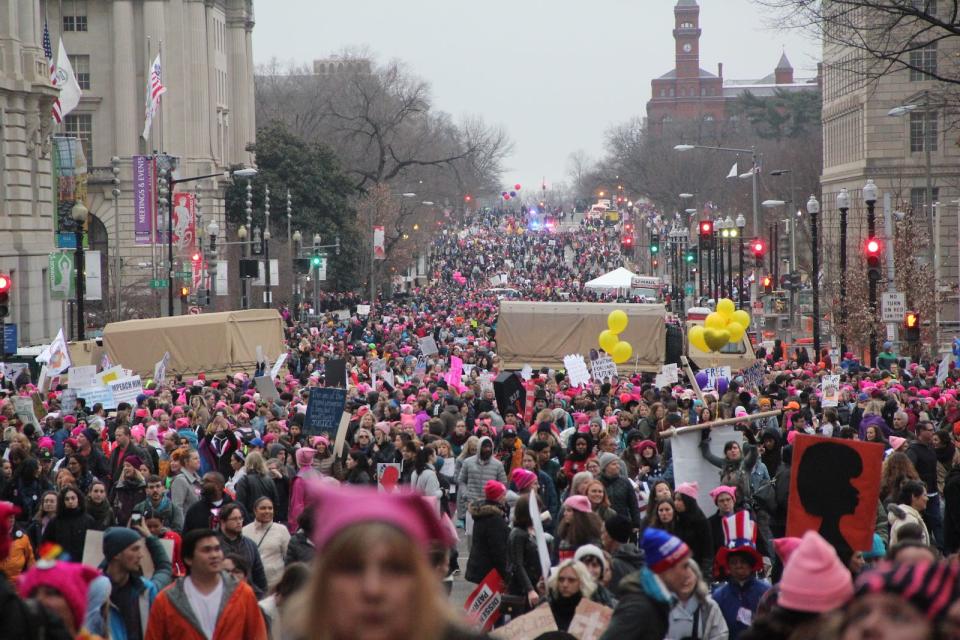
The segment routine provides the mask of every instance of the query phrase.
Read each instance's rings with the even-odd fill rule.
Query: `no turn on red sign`
[[[887,323],[897,323],[902,322],[907,310],[905,293],[895,292],[884,292],[881,298],[881,321]]]

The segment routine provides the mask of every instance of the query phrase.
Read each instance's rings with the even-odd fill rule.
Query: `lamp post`
[[[682,144],[674,145],[674,150],[683,152],[695,149],[700,149],[713,150],[741,154],[751,154],[752,166],[749,174],[751,178],[752,186],[752,228],[754,235],[759,235],[760,231],[759,218],[758,187],[758,155],[755,148],[745,149],[711,146]]]
[[[314,281],[314,313],[319,315],[319,269],[318,267]],[[315,233],[313,237],[313,248],[315,255],[319,250],[322,240],[319,233]]]
[[[717,299],[725,296],[725,283],[724,262],[726,249],[725,245],[729,237],[728,229],[726,227],[726,222],[721,215],[714,224],[715,228],[720,230],[719,237],[719,251],[717,257],[718,267],[717,272],[718,276],[717,281]]]
[[[263,245],[265,261],[265,289],[264,308],[270,308],[272,305],[271,278],[271,268],[269,252],[269,241],[271,237],[270,224],[270,192],[269,185],[265,185],[265,198],[264,207],[265,223],[263,235]]]
[[[216,277],[218,264],[216,259],[217,249],[217,240],[220,230],[216,220],[213,218],[207,227],[207,232],[209,239],[209,245],[206,254],[206,262],[208,266],[208,277],[209,279],[207,291],[210,295],[208,302],[212,307],[214,304],[214,298],[217,294]]]
[[[300,285],[300,281],[301,275],[298,269],[294,269],[293,275],[292,290],[293,297],[297,302],[293,305],[294,317],[298,322],[301,316],[300,309],[303,304]],[[292,244],[290,245],[295,259],[299,259],[300,258],[302,243],[302,234],[299,229],[292,233],[291,240]],[[296,260],[291,262],[296,264]]]
[[[112,185],[112,191],[114,218],[114,237],[119,239],[120,235],[120,230],[119,209],[118,200],[121,193],[120,188],[120,158],[116,156],[111,157]],[[121,281],[122,263],[119,248],[114,246],[113,255],[113,266],[114,275],[113,279],[114,305],[114,312],[113,316],[116,322],[122,320],[121,301]]]
[[[876,366],[877,348],[877,340],[875,327],[877,311],[877,280],[873,278],[868,278],[869,294],[870,320],[869,351],[870,367]],[[875,206],[878,194],[878,190],[872,179],[868,179],[862,190],[863,198],[867,208],[867,233],[870,238],[875,237]]]
[[[735,222],[732,217],[728,215],[725,220],[725,226],[728,236],[727,259],[727,277],[728,282],[727,291],[728,297],[733,297],[733,244],[738,235],[738,231]]]
[[[75,263],[75,278],[77,325],[76,340],[82,342],[85,338],[84,331],[85,327],[84,300],[85,269],[83,239],[84,225],[86,224],[89,212],[82,201],[77,201],[71,209],[71,217],[75,224],[75,238],[76,242]]]
[[[788,217],[786,221],[786,231],[791,235],[791,249],[789,263],[789,269],[787,277],[790,284],[788,334],[788,342],[792,343],[794,335],[794,327],[796,300],[796,290],[793,279],[793,275],[797,268],[796,255],[796,247],[794,238],[795,224],[795,216],[790,215],[788,210]],[[761,204],[766,208],[772,208],[783,207],[787,205],[789,201],[779,200],[766,200]]]
[[[812,282],[813,343],[816,359],[820,359],[820,316],[819,293],[819,262],[818,215],[820,211],[820,204],[812,193],[806,204],[807,210],[810,215],[812,252],[811,284]]]
[[[743,231],[747,221],[741,212],[735,220],[735,224],[738,231],[739,265],[738,307],[742,308],[744,304],[744,290],[745,286],[744,273],[744,260]]]
[[[243,254],[244,258],[249,257],[249,248],[247,227],[242,225],[238,228],[238,241],[243,245]],[[248,309],[248,297],[249,277],[243,277],[241,281],[241,309]]]
[[[846,357],[843,355],[847,352],[846,333],[847,309],[846,300],[847,243],[847,216],[849,209],[849,196],[846,188],[841,188],[836,198],[836,206],[839,212],[839,260],[840,278],[839,287],[840,321],[839,329],[841,358]]]

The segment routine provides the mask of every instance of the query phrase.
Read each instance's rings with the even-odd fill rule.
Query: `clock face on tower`
[[[684,52],[689,53],[692,49],[692,45],[689,43],[685,43],[682,48]]]

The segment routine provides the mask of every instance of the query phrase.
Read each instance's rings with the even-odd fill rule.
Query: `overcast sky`
[[[644,113],[652,80],[673,68],[673,0],[486,0],[482,2],[451,2],[447,0],[361,0],[319,3],[314,0],[275,0],[258,3],[253,47],[258,64],[274,58],[303,63],[341,51],[345,47],[367,46],[380,61],[398,59],[431,84],[435,107],[457,116],[476,115],[505,127],[515,145],[504,176],[505,183],[519,182],[536,187],[544,175],[549,183],[566,179],[567,156],[579,148],[596,158],[603,154],[604,132],[613,125]],[[819,45],[798,34],[769,29],[768,18],[749,0],[701,0],[701,67],[716,74],[717,62],[723,62],[726,79],[760,78],[772,72],[784,47],[798,77],[813,76],[820,53]]]

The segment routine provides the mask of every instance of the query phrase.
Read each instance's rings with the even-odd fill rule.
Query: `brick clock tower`
[[[724,118],[725,112],[722,85],[722,66],[718,67],[718,76],[700,68],[700,51],[699,44],[701,33],[699,22],[700,7],[695,0],[679,0],[674,8],[675,23],[673,33],[675,44],[675,66],[673,70],[651,82],[651,99],[647,105],[648,125],[655,130],[660,130],[664,124],[676,120],[719,120]]]

